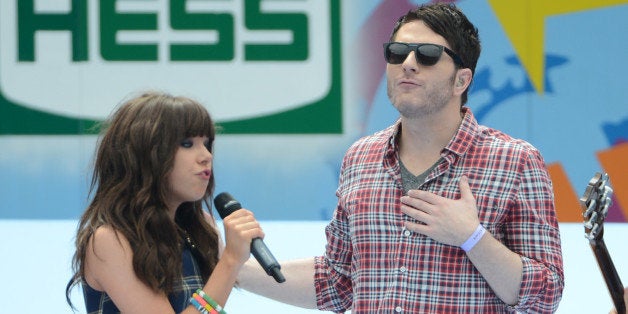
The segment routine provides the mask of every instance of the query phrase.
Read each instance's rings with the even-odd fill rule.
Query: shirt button
[[[409,236],[411,235],[411,231],[410,231],[406,229],[406,230],[403,231],[403,235],[405,236]]]
[[[395,312],[399,313],[402,312],[402,308],[399,306],[398,305],[395,309]]]
[[[405,266],[401,266],[403,267],[400,267],[399,271],[402,273],[404,273],[408,270],[407,269]]]

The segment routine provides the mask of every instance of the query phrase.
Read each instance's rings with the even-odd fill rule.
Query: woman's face
[[[166,198],[167,205],[170,211],[173,215],[180,204],[184,202],[191,202],[199,200],[204,197],[212,174],[212,162],[213,156],[210,151],[211,144],[207,136],[199,136],[184,139],[179,145],[175,154],[173,167],[167,178],[169,183],[169,193]]]

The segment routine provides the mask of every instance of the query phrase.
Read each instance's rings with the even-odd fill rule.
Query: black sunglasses
[[[444,50],[447,53],[459,67],[464,67],[462,60],[456,53],[444,46],[430,43],[422,43],[414,44],[399,42],[389,42],[383,44],[384,50],[384,56],[387,63],[394,64],[400,64],[404,62],[408,56],[410,52],[414,51],[416,60],[420,64],[426,66],[431,66],[437,63]]]

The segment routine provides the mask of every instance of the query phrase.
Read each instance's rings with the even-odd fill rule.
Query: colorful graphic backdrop
[[[389,125],[398,117],[385,95],[381,43],[387,41],[394,19],[417,4],[413,1],[273,1],[245,0],[216,3],[209,1],[3,1],[0,5],[0,142],[3,148],[1,159],[0,219],[72,219],[78,216],[87,202],[86,188],[97,129],[93,125],[105,118],[121,100],[136,91],[155,88],[199,98],[224,128],[216,146],[217,191],[228,190],[238,196],[264,220],[328,220],[335,205],[334,192],[342,153],[354,140]],[[628,67],[624,59],[628,50],[623,35],[628,26],[626,1],[538,1],[458,1],[480,30],[483,48],[468,102],[479,121],[530,141],[543,152],[555,184],[557,208],[561,222],[579,222],[578,198],[594,171],[608,171],[615,190],[615,201],[607,220],[625,223],[628,213],[628,175],[620,161],[627,160],[628,114],[622,77]]]
[[[96,140],[96,126],[129,94],[151,88],[194,97],[204,103],[223,129],[215,144],[216,192],[229,191],[276,233],[275,247],[315,247],[315,255],[323,251],[317,246],[289,241],[294,234],[281,231],[313,222],[318,229],[330,218],[336,203],[335,192],[342,155],[352,142],[394,123],[398,115],[387,99],[381,44],[387,40],[396,18],[423,1],[397,0],[252,0],[208,1],[198,0],[104,1],[96,0],[4,0],[0,2],[0,218],[3,233],[2,256],[14,256],[17,264],[3,264],[5,282],[34,282],[49,275],[50,271],[31,279],[13,277],[13,266],[29,265],[38,244],[47,237],[67,250],[56,257],[63,262],[54,269],[68,269],[71,250],[70,229],[88,202],[90,167]],[[588,291],[600,292],[601,312],[608,312],[609,301],[579,225],[581,218],[578,200],[595,171],[609,172],[615,193],[607,221],[615,224],[606,237],[625,234],[628,216],[628,107],[624,77],[628,70],[627,54],[628,0],[514,0],[463,0],[455,1],[479,28],[483,46],[468,104],[480,122],[531,142],[543,153],[554,183],[557,210],[564,238],[567,284],[561,310],[575,312]],[[628,265],[628,257],[621,248],[612,251],[618,265]],[[595,283],[579,283],[583,272],[592,273]],[[56,245],[41,255],[54,261]],[[61,291],[45,304],[62,303]],[[13,236],[30,238],[24,244],[16,242]],[[62,278],[51,290],[63,290]],[[44,265],[34,264],[29,269],[47,269]],[[6,295],[29,288],[1,291]],[[61,304],[59,314],[68,309]]]

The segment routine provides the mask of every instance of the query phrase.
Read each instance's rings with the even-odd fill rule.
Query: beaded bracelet
[[[214,300],[201,289],[199,289],[195,292],[199,295],[210,305],[220,314],[227,314],[225,310]]]
[[[469,252],[479,241],[482,237],[486,231],[486,230],[480,223],[474,232],[461,246],[461,247],[465,252]]]

